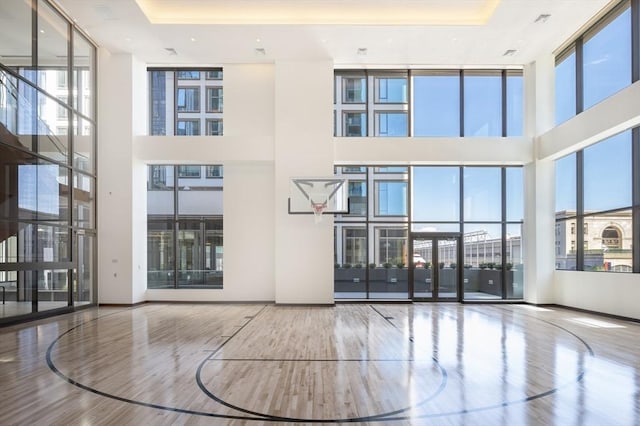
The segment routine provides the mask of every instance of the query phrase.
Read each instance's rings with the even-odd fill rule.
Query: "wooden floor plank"
[[[466,305],[451,303],[417,304],[341,304],[333,307],[281,306],[257,304],[149,304],[134,308],[97,308],[39,321],[0,329],[0,424],[59,425],[169,424],[266,424],[318,422],[409,425],[518,424],[640,424],[640,324],[558,308],[540,308],[527,305]]]

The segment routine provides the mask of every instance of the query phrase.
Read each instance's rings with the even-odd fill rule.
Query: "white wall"
[[[640,279],[639,274],[596,272],[555,271],[554,278],[556,303],[567,306],[599,312],[631,318],[640,319]]]
[[[132,133],[134,116],[133,91],[133,59],[131,55],[121,54],[111,54],[102,48],[98,50],[98,65],[101,77],[98,82],[98,96],[101,106],[98,110],[98,153],[98,196],[97,200],[98,216],[98,291],[100,303],[133,304],[133,264],[134,260],[133,243],[133,199],[132,195],[133,173]]]
[[[303,62],[280,62],[276,64],[275,91],[275,254],[276,303],[333,303],[333,220],[326,216],[322,223],[316,224],[310,215],[288,215],[287,203],[290,178],[309,176],[333,176],[333,92],[333,65],[331,61]]]

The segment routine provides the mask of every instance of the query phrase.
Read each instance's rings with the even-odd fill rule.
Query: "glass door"
[[[410,249],[413,254],[409,267],[410,274],[409,280],[412,285],[410,290],[412,299],[417,300],[442,301],[460,301],[460,291],[459,287],[460,279],[460,236],[454,234],[450,235],[444,234],[412,234],[410,241]]]

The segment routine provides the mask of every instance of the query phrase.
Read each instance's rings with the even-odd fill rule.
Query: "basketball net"
[[[318,223],[322,222],[322,215],[327,206],[327,199],[323,202],[316,202],[312,199],[310,199],[312,210],[313,208],[314,218],[314,223]]]

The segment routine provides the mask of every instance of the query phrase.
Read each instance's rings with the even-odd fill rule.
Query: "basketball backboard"
[[[290,181],[290,194],[288,202],[288,210],[289,214],[314,214],[316,222],[321,221],[321,214],[334,214],[339,213],[344,214],[348,213],[349,208],[348,203],[348,188],[347,179],[338,177],[320,177],[316,178],[292,178]]]

